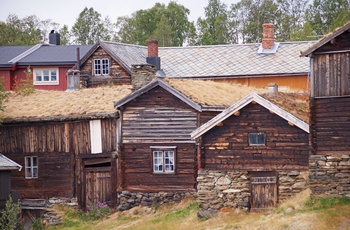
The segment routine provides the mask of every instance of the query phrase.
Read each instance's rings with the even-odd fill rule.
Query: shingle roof
[[[78,47],[80,48],[80,58],[84,55],[90,50],[93,45],[55,45],[42,45],[37,50],[18,60],[18,65],[41,65],[64,64],[75,64],[77,56],[76,52]]]
[[[0,46],[0,67],[9,67],[13,64],[11,63],[9,63],[9,61],[19,55],[32,47],[33,46]]]
[[[159,47],[159,55],[161,59],[161,67],[165,73],[166,77],[178,77],[182,78],[193,77],[245,76],[264,75],[306,74],[309,70],[309,65],[308,58],[300,58],[300,52],[310,46],[313,42],[280,42],[276,53],[272,54],[257,54],[261,43],[251,44],[242,44],[224,45],[181,47]],[[110,42],[102,42],[111,51],[125,64],[130,68],[132,64],[141,64],[145,63],[147,54],[147,47],[142,46]]]
[[[13,161],[2,154],[0,152],[0,170],[19,170],[19,172],[22,168],[22,166]]]

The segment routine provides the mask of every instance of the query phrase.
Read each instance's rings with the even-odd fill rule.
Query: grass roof
[[[131,93],[131,85],[122,85],[124,86],[102,87],[85,89],[81,89],[73,92],[39,90],[27,96],[22,95],[11,92],[10,96],[4,100],[5,111],[1,112],[2,118],[6,119],[23,118],[53,117],[58,116],[63,116],[78,115],[104,113],[116,112],[113,102]]]
[[[164,79],[167,83],[194,101],[202,105],[211,106],[222,106],[226,107],[230,106],[249,94],[249,93],[254,92],[258,94],[267,93],[269,90],[262,88],[251,87],[239,84],[232,84],[220,82],[216,82],[208,80],[207,81],[199,80],[190,80],[188,79],[184,80]]]

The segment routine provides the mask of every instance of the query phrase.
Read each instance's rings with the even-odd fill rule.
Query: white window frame
[[[249,133],[248,136],[249,134],[248,140],[249,138],[249,146],[266,146],[266,134],[263,132],[257,132],[253,133]],[[252,135],[263,135],[263,143],[252,143],[253,138]]]
[[[28,179],[37,179],[38,177],[38,157],[36,156],[26,156],[25,159],[25,178]],[[34,164],[34,158],[37,160],[35,160],[36,164],[35,166]],[[30,163],[28,165],[28,159]],[[36,174],[33,172],[36,171]]]
[[[90,137],[91,149],[91,153],[94,154],[102,153],[102,137],[101,124],[101,120],[91,120],[90,123]]]
[[[33,81],[34,85],[59,85],[59,69],[57,68],[33,68]],[[56,73],[56,80],[52,80],[52,72],[55,71]],[[45,72],[45,71],[49,71],[48,72],[48,80],[45,80]],[[40,73],[40,79],[38,79],[38,73]]]
[[[153,173],[158,174],[168,173],[173,174],[175,173],[176,165],[176,147],[169,146],[163,147],[155,147],[151,146],[152,152],[152,169]]]
[[[94,75],[97,76],[102,75],[100,76],[109,75],[110,63],[108,58],[102,58],[100,59],[94,59],[93,61],[93,65]]]

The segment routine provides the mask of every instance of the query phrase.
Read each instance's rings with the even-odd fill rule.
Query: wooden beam
[[[238,111],[234,113],[234,116],[240,116],[240,111]]]
[[[223,122],[219,122],[216,126],[221,127],[223,126]]]
[[[294,126],[294,124],[292,122],[288,121],[288,123],[290,126]]]
[[[275,112],[271,110],[268,111],[272,114],[275,114]]]
[[[257,102],[255,101],[250,102],[253,104],[257,104]]]

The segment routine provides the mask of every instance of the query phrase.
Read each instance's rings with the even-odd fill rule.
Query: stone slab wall
[[[117,210],[122,211],[130,209],[137,206],[147,206],[149,207],[156,204],[162,204],[167,203],[172,201],[176,202],[180,202],[183,198],[192,196],[193,197],[197,193],[193,192],[169,192],[147,193],[143,193],[139,192],[135,193],[133,192],[123,191],[122,193],[118,194],[118,204]]]
[[[325,155],[311,155],[309,159],[310,173],[310,187],[313,196],[324,195],[335,197],[346,197],[350,198],[350,155],[341,155],[337,156]]]
[[[206,210],[218,210],[222,208],[240,208],[248,211],[250,207],[250,176],[248,171],[225,171],[205,170],[201,170],[198,172],[197,183],[197,198],[201,209]],[[308,187],[308,171],[278,171],[278,192],[279,202],[292,196],[300,192]]]
[[[131,82],[133,87],[133,91],[143,87],[145,85],[149,83],[154,79],[156,78],[156,71],[157,71],[155,67],[151,65],[147,64],[144,64],[140,65],[132,65],[132,67]]]

